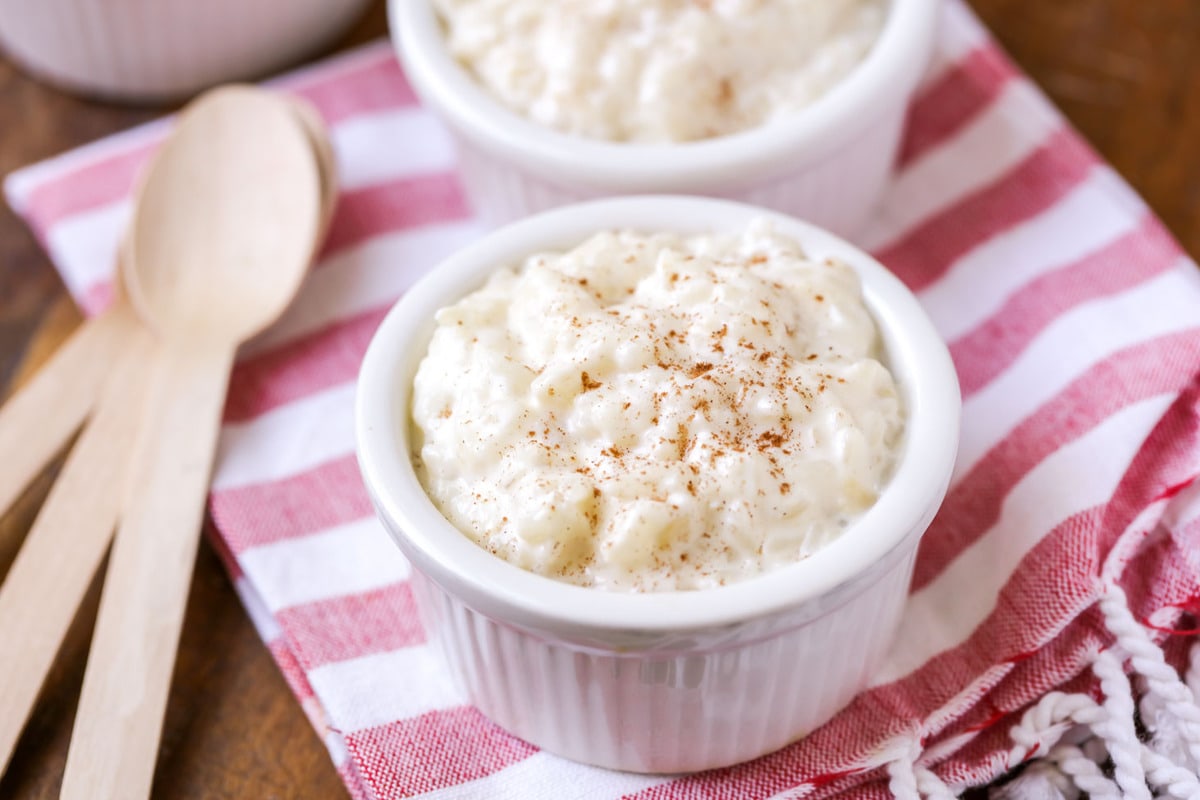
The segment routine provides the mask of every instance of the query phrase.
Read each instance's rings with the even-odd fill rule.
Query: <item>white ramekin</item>
[[[340,35],[359,17],[371,0],[0,0],[0,47],[32,73],[60,86],[89,95],[145,102],[177,99],[224,81],[257,77],[299,60]]]
[[[602,200],[548,212],[499,230],[438,265],[405,295],[380,326],[364,358],[358,385],[356,429],[360,467],[380,518],[412,564],[414,586],[427,633],[444,653],[452,674],[484,714],[522,738],[553,753],[605,767],[643,772],[695,771],[750,759],[783,746],[821,725],[848,702],[877,667],[894,633],[905,599],[918,542],[945,494],[957,447],[961,396],[948,351],[912,294],[886,268],[847,243],[804,222],[753,207],[715,199],[647,196]],[[910,417],[896,473],[876,504],[839,539],[802,562],[725,587],[693,592],[622,594],[577,587],[527,572],[481,549],[447,521],[424,493],[409,458],[410,382],[432,336],[434,312],[479,286],[490,271],[540,250],[573,247],[595,231],[613,228],[690,232],[735,231],[763,215],[803,244],[812,257],[838,256],[857,269]]]
[[[910,98],[931,55],[940,0],[892,0],[886,27],[866,60],[847,78],[811,106],[786,119],[739,134],[699,142],[665,145],[616,144],[566,135],[536,124],[504,108],[449,54],[431,0],[389,0],[392,35],[408,77],[425,104],[444,118],[458,143],[461,178],[478,212],[491,223],[507,222],[547,208],[606,195],[669,192],[719,196],[772,208],[807,220],[842,235],[855,234],[878,201],[892,169]]]

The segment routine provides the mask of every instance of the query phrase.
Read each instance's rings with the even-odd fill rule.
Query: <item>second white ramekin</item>
[[[704,141],[665,145],[610,143],[566,135],[535,124],[501,106],[447,51],[439,21],[430,0],[389,0],[389,12],[393,37],[407,75],[421,98],[447,122],[458,143],[461,177],[478,212],[491,223],[508,222],[547,208],[606,195],[671,192],[719,196],[772,208],[807,220],[844,236],[859,230],[880,197],[893,166],[909,102],[931,55],[940,0],[891,0],[887,23],[875,47],[856,70],[812,105],[788,118],[739,134]]]
[[[88,95],[143,102],[177,99],[224,81],[256,77],[297,61],[344,32],[362,13],[371,0],[0,0],[0,47],[32,73],[60,86]]]
[[[444,261],[409,291],[383,321],[365,356],[358,384],[356,432],[360,467],[380,518],[412,564],[414,586],[427,632],[444,654],[452,674],[484,714],[520,737],[554,753],[601,766],[643,772],[691,771],[727,765],[765,754],[811,732],[849,701],[880,663],[903,608],[917,544],[945,494],[957,447],[960,398],[950,354],[910,292],[889,272],[860,250],[810,225],[744,205],[710,199],[654,196],[600,201],[548,212],[500,230]],[[420,486],[410,458],[410,385],[433,331],[435,311],[479,286],[490,271],[536,252],[574,246],[598,230],[617,228],[688,232],[738,231],[762,215],[802,244],[813,258],[839,257],[857,269],[909,416],[896,472],[876,504],[837,540],[804,561],[727,586],[704,591],[626,594],[587,589],[526,572],[479,547],[444,519]]]

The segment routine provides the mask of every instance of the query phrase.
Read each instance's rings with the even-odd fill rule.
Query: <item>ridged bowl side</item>
[[[464,605],[418,571],[413,576],[415,594],[430,637],[444,655],[454,679],[486,716],[517,736],[559,756],[608,768],[647,773],[687,772],[720,767],[756,758],[802,737],[824,723],[849,702],[881,662],[898,623],[911,575],[917,538],[913,536],[910,549],[886,565],[843,605],[813,620],[766,638],[708,648],[700,635],[693,649],[671,653],[618,653],[589,650],[495,621]],[[728,642],[728,630],[714,633]]]
[[[892,171],[903,128],[905,105],[899,101],[894,109],[885,109],[876,123],[826,157],[810,165],[789,172],[786,168],[765,180],[734,188],[715,188],[706,194],[770,208],[802,219],[844,237],[859,232],[881,198]],[[457,137],[460,179],[476,211],[491,225],[504,224],[552,208],[604,196],[605,192],[582,186],[556,182],[507,161],[501,160],[461,137]]]

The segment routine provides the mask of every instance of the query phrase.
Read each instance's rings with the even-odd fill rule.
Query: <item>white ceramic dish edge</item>
[[[299,60],[343,33],[365,10],[370,0],[95,0],[0,0],[0,46],[32,73],[71,90],[88,95],[139,102],[155,102],[184,97],[202,89],[228,80],[255,78]]]
[[[451,257],[410,290],[384,320],[364,359],[359,385],[357,431],[360,465],[380,517],[414,566],[414,585],[428,632],[446,654],[452,673],[483,713],[518,735],[553,752],[603,766],[649,772],[689,771],[729,764],[766,753],[812,730],[846,704],[880,662],[902,609],[918,542],[945,493],[957,447],[961,402],[950,356],[913,296],[886,270],[860,251],[813,226],[751,207],[710,199],[654,196],[599,201],[554,211],[509,227]],[[863,275],[864,296],[877,320],[909,411],[904,457],[880,501],[845,536],[803,562],[729,586],[703,592],[630,595],[598,592],[536,576],[492,556],[455,530],[424,495],[407,454],[408,386],[432,329],[432,311],[478,286],[488,269],[548,247],[573,245],[595,230],[616,227],[697,232],[735,229],[762,215],[773,219],[780,230],[796,237],[815,256],[842,256]]]

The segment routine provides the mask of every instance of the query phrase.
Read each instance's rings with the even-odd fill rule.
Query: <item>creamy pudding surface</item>
[[[758,221],[739,234],[701,235],[601,232],[568,252],[541,253],[494,273],[484,287],[437,313],[435,333],[415,378],[411,416],[416,470],[429,496],[452,523],[482,547],[527,570],[571,583],[621,591],[685,590],[719,586],[801,560],[840,535],[847,525],[873,504],[890,476],[904,428],[904,412],[895,382],[880,360],[880,341],[853,269],[837,261],[811,261],[796,242]]]
[[[806,107],[848,75],[865,57],[879,36],[888,12],[885,0],[496,0],[432,0],[442,20],[449,51],[503,105],[546,127],[590,138],[622,142],[683,142],[722,136],[753,128]]]

